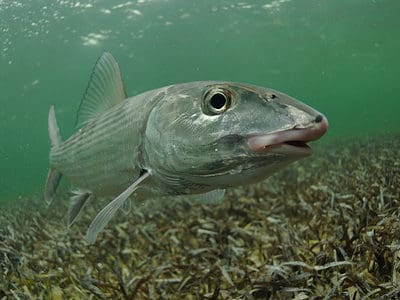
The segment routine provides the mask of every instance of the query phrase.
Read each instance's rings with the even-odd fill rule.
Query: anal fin
[[[92,194],[89,192],[76,191],[78,192],[74,192],[74,194],[70,199],[70,204],[68,212],[68,227],[69,227],[76,221],[82,210],[85,205]]]

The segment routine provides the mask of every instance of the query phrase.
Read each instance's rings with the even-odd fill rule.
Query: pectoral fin
[[[146,170],[136,181],[117,197],[99,212],[99,213],[92,222],[89,227],[86,236],[86,240],[89,244],[93,244],[96,240],[97,236],[104,228],[108,223],[117,211],[124,204],[127,199],[139,186],[144,180],[150,176],[150,175]]]

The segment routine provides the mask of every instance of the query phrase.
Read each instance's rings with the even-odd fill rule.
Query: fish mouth
[[[262,135],[255,135],[248,138],[247,142],[251,151],[258,153],[270,153],[284,155],[292,157],[301,157],[310,155],[312,153],[312,149],[307,143],[318,139],[326,133],[328,126],[328,122],[325,116],[318,115],[309,127],[305,127],[295,126],[291,129]]]

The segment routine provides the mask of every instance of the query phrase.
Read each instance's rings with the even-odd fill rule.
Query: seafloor
[[[1,205],[0,217],[0,299],[290,299],[386,299],[400,298],[400,135],[335,142],[317,146],[313,156],[297,163],[258,185],[231,190],[220,204],[215,205],[174,201],[161,204],[155,201],[139,206],[127,216],[121,213],[99,237],[95,245],[89,247],[83,239],[87,226],[101,206],[91,203],[80,220],[70,229],[66,228],[67,198],[62,196],[48,208],[39,199],[20,199],[12,205]]]

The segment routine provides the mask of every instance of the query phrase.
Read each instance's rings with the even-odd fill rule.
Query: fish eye
[[[209,115],[215,115],[220,114],[224,112],[231,107],[231,94],[228,90],[220,88],[212,88],[206,92],[204,96],[202,108],[203,108],[203,112]]]

